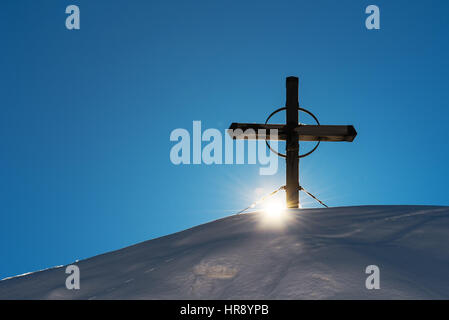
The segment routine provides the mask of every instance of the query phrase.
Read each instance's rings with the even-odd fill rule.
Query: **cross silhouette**
[[[280,156],[286,157],[286,202],[288,208],[298,208],[299,204],[299,192],[301,188],[299,184],[299,159],[312,153],[318,146],[321,141],[343,141],[352,142],[357,134],[355,128],[351,125],[320,125],[318,120],[310,111],[300,108],[298,100],[298,77],[287,77],[286,82],[286,106],[273,112],[267,119],[266,124],[248,123],[232,123],[228,131],[233,139],[263,140],[272,140],[274,139],[286,141],[286,154],[282,154],[272,149],[266,141],[270,149]],[[268,120],[276,113],[286,109],[286,124],[267,124]],[[299,141],[317,141],[317,145],[309,152],[303,155],[299,155]],[[307,113],[313,117],[318,125],[307,125],[299,123],[299,110]],[[270,137],[268,133],[273,129],[279,130],[277,137]],[[264,134],[260,133],[259,129],[265,129]]]

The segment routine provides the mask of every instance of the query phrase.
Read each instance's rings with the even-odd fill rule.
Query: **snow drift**
[[[81,275],[81,290],[67,290],[65,286],[65,267],[58,267],[0,281],[0,299],[442,299],[449,299],[449,207],[419,206],[366,206],[323,209],[310,209],[288,210],[282,223],[266,219],[261,212],[231,216],[177,233],[77,262]],[[364,284],[369,275],[364,272],[368,265],[377,265],[380,270],[380,290],[367,290]]]

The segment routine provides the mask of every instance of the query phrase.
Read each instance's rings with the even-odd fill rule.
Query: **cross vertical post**
[[[287,127],[286,150],[286,200],[287,208],[298,208],[299,204],[299,139],[298,134],[294,131],[297,126],[299,121],[298,110],[299,105],[298,98],[298,77],[287,77],[286,82],[286,121]]]

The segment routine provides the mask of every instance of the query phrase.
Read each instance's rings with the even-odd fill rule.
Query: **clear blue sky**
[[[260,188],[270,191],[285,182],[283,165],[276,176],[260,176],[258,165],[175,166],[169,161],[170,131],[180,127],[190,129],[194,120],[202,120],[203,127],[224,130],[232,122],[263,122],[268,114],[285,103],[285,76],[294,75],[300,77],[300,103],[315,112],[323,124],[353,124],[359,133],[354,143],[324,143],[316,153],[301,162],[300,176],[304,186],[332,206],[408,204],[449,205],[447,183],[449,174],[448,129],[449,80],[448,1],[142,1],[3,0],[0,9],[0,151],[0,278],[74,261],[180,230],[228,215],[245,207],[255,199],[254,190]],[[65,7],[71,4],[79,5],[81,12],[81,30],[70,31],[65,28]],[[365,28],[365,7],[370,4],[379,5],[381,13],[381,29],[369,31]],[[309,208],[317,206],[302,196]]]

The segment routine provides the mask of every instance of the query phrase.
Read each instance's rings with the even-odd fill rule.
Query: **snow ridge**
[[[288,210],[282,223],[266,220],[262,212],[231,216],[170,235],[140,243],[132,246],[77,262],[80,272],[80,290],[69,290],[64,286],[67,275],[64,267],[57,267],[0,281],[0,299],[449,299],[449,207],[425,206],[363,206],[322,209],[308,209]],[[380,270],[380,290],[368,290],[365,286],[367,275],[364,270],[370,265],[377,265]]]

